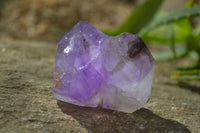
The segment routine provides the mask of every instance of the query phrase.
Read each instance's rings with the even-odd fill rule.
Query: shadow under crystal
[[[121,112],[117,112],[112,110],[103,109],[99,107],[96,108],[84,107],[79,106],[64,102],[58,100],[57,103],[60,108],[62,111],[64,113],[71,116],[75,119],[84,127],[91,133],[156,133],[154,132],[163,133],[175,132],[178,133],[190,133],[186,126],[176,121],[168,119],[165,119],[155,114],[151,111],[145,108],[142,108],[130,114],[125,113]]]

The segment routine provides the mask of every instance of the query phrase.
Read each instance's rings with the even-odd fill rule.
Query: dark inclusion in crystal
[[[144,43],[138,36],[128,33],[124,33],[115,37],[111,37],[106,35],[87,22],[82,21],[77,24],[59,40],[58,45],[55,65],[54,84],[53,92],[57,99],[67,102],[82,106],[95,107],[100,106],[104,108],[109,109],[126,112],[130,113],[144,106],[150,97],[154,68],[154,59]]]
[[[129,57],[132,58],[133,58],[138,54],[145,48],[146,48],[146,46],[142,40],[138,37],[139,38],[135,40],[128,43],[128,51],[127,52]]]

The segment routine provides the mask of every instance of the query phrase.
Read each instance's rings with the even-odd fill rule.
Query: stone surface
[[[56,47],[55,43],[32,41],[22,41],[4,38],[0,38],[0,121],[0,133],[65,133],[63,132],[70,133],[122,133],[167,133],[172,132],[176,133],[177,129],[182,132],[185,133],[189,132],[188,129],[193,133],[199,133],[200,129],[200,105],[200,94],[192,91],[189,89],[195,87],[200,88],[200,82],[194,83],[186,81],[189,85],[188,87],[181,87],[178,82],[171,79],[169,77],[170,72],[174,70],[175,66],[185,64],[187,60],[179,60],[175,63],[170,61],[164,62],[157,62],[155,66],[155,73],[151,98],[149,102],[141,109],[130,114],[117,112],[109,110],[104,110],[100,108],[89,108],[73,105],[56,100],[52,93],[52,88],[54,65],[56,51]]]
[[[126,112],[130,113],[144,106],[150,97],[154,68],[154,59],[144,43],[138,36],[128,33],[124,33],[115,37],[110,37],[104,34],[87,22],[82,21],[77,24],[59,40],[58,45],[55,67],[54,86],[53,94],[60,100],[82,106],[94,107],[101,106],[104,108]]]

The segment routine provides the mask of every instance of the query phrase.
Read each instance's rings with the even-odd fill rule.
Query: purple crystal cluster
[[[130,113],[144,106],[150,97],[152,83],[154,70],[154,59],[144,43],[138,36],[128,33],[124,33],[118,36],[112,37],[106,35],[87,22],[81,21],[62,37],[58,43],[55,67],[54,84],[53,92],[56,98],[63,101],[82,106],[95,107],[100,106],[104,108]]]

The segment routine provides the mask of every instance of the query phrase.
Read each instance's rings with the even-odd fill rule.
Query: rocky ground
[[[52,93],[54,64],[56,51],[56,43],[29,41],[22,41],[4,38],[0,38],[0,133],[33,133],[37,132],[50,133],[56,132],[61,133],[65,132],[70,133],[135,133],[185,133],[191,132],[196,133],[200,132],[200,96],[198,91],[200,87],[199,82],[179,82],[169,78],[169,74],[175,67],[174,62],[156,62],[155,75],[153,84],[152,95],[149,102],[145,106],[145,107],[131,114],[129,114],[96,108],[86,108],[73,105],[56,100]],[[182,63],[180,60],[178,64]]]
[[[196,133],[200,133],[200,82],[191,81],[193,82],[183,81],[180,82],[170,79],[170,72],[174,70],[176,66],[185,63],[185,60],[179,60],[177,63],[173,62],[156,62],[154,81],[153,84],[152,95],[149,102],[141,109],[131,114],[129,114],[96,108],[86,108],[73,105],[56,100],[52,93],[54,65],[56,50],[56,43],[54,40],[58,39],[61,33],[65,32],[77,22],[81,20],[87,20],[96,27],[100,29],[112,29],[118,26],[130,13],[137,3],[144,0],[80,0],[64,0],[1,0],[0,3],[0,133],[65,133],[135,133],[186,133],[191,132]],[[163,9],[168,10],[177,10],[184,6],[184,0],[174,0],[173,4],[166,0]],[[26,40],[21,41],[17,39]]]

